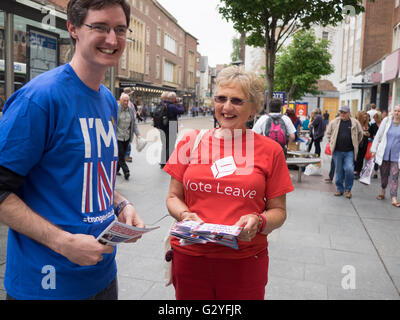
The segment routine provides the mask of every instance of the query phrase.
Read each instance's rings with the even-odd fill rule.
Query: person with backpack
[[[255,132],[261,134],[270,138],[274,140],[280,144],[286,154],[286,147],[289,142],[293,142],[295,139],[295,134],[296,130],[291,120],[288,116],[281,114],[282,102],[280,99],[272,99],[269,105],[270,113],[264,115],[260,117],[254,125],[252,129]]]
[[[175,104],[176,102],[176,92],[163,92],[161,98],[161,102],[154,111],[153,118],[153,123],[154,127],[160,129],[160,134],[162,145],[162,150],[161,157],[160,168],[163,168],[174,148],[175,142],[177,137],[178,127],[177,123],[178,119],[178,115],[184,113],[183,107]]]

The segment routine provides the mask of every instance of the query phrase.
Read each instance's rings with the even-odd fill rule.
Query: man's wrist
[[[118,204],[114,209],[114,212],[117,217],[119,216],[119,215],[127,205],[129,205],[133,206],[133,204],[127,200],[124,200]]]

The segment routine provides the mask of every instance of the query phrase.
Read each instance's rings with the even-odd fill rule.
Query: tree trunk
[[[246,32],[242,32],[240,38],[240,51],[239,58],[242,62],[243,66],[245,63],[245,48]]]
[[[287,95],[287,103],[289,107],[289,102],[290,102],[294,93],[296,89],[296,85],[292,85],[290,88],[290,89]]]

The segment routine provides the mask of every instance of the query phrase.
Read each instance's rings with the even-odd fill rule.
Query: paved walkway
[[[374,179],[371,186],[365,186],[356,181],[353,190],[353,198],[349,200],[343,197],[333,197],[334,185],[323,183],[323,176],[303,176],[301,183],[297,183],[297,171],[291,171],[295,191],[287,195],[287,219],[284,225],[269,236],[269,253],[270,257],[269,280],[266,290],[266,299],[400,299],[400,209],[392,207],[389,200],[378,201],[375,198],[379,191],[379,179]],[[155,153],[154,144],[148,146],[140,153],[134,152],[131,167],[131,180],[125,181],[122,176],[117,179],[117,190],[129,198],[135,205],[147,225],[155,224],[160,225],[160,229],[146,235],[136,244],[124,244],[119,246],[117,257],[119,272],[119,291],[120,299],[174,299],[174,290],[172,286],[165,288],[163,282],[163,239],[172,221],[168,214],[165,203],[170,177],[160,169],[157,163],[151,163]],[[180,120],[180,129],[199,128],[211,128],[213,124],[212,117]],[[0,226],[0,278],[3,277],[5,257],[5,228]],[[152,139],[152,127],[148,124],[141,124],[140,129],[143,135]],[[323,155],[323,170],[325,174],[329,169],[330,158]],[[4,290],[0,284],[0,300],[4,295]]]

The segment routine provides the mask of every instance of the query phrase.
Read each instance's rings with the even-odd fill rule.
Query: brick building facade
[[[117,65],[107,72],[104,84],[110,88],[118,99],[124,87],[132,87],[139,103],[146,105],[158,102],[162,91],[175,91],[178,96],[182,97],[185,107],[197,102],[196,89],[199,85],[200,80],[199,75],[200,66],[196,57],[200,56],[197,50],[197,39],[180,27],[177,20],[155,0],[127,0],[131,6],[130,28],[134,31],[127,35],[126,49]],[[73,50],[66,27],[66,9],[69,0],[26,0],[23,4],[11,0],[0,4],[0,61],[0,86],[1,108],[7,97],[30,79],[26,70],[30,67],[27,55],[28,40],[27,33],[29,25],[58,35],[58,65],[68,62],[73,54]],[[52,29],[46,30],[43,22],[50,13],[54,18],[54,25]],[[6,40],[13,45],[12,59],[6,58]],[[10,67],[6,73],[3,66],[7,65],[14,65],[14,71]],[[7,21],[11,21],[13,28],[6,28]],[[15,83],[6,88],[6,84]]]

